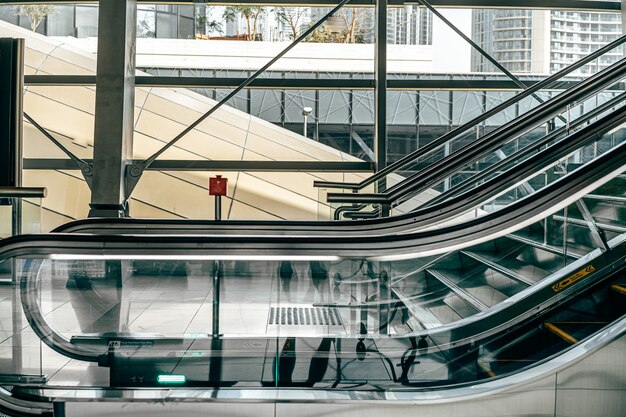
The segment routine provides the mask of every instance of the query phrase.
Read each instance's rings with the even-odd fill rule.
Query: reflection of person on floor
[[[295,281],[297,286],[297,276],[290,261],[281,261],[278,269],[278,273],[283,293],[285,294],[287,301],[291,302],[292,298],[291,287],[292,281]],[[297,291],[297,288],[294,289]]]
[[[322,262],[318,261],[309,261],[309,273],[311,280],[315,293],[319,294],[319,302],[326,303],[326,295],[329,291],[328,282],[328,272],[326,266]]]
[[[324,338],[315,352],[312,357],[307,380],[307,386],[312,387],[316,383],[321,382],[328,368],[331,345],[332,339],[328,338]]]
[[[275,360],[275,366],[274,373],[277,377],[277,386],[304,386],[311,387],[322,380],[327,371],[329,360],[331,346],[334,339],[328,338],[323,338],[320,344],[312,356],[306,381],[293,381],[293,374],[297,358],[296,343],[296,338],[292,337],[286,339],[277,362]]]
[[[120,319],[122,290],[121,261],[104,261],[104,277],[102,277],[101,265],[94,261],[75,261],[68,264],[68,279],[66,287],[71,293],[71,304],[79,323],[80,331],[84,333],[116,332],[124,329],[120,329]]]

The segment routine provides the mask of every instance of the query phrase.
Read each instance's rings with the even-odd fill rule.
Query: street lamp
[[[307,131],[308,117],[312,112],[314,110],[310,107],[304,107],[302,111],[302,115],[304,116],[304,124],[303,135],[306,139],[307,135]]]

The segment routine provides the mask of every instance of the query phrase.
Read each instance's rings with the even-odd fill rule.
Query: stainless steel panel
[[[558,379],[556,401],[557,409],[556,416],[579,417],[597,416],[610,417],[623,417],[626,413],[626,335],[610,345],[586,358],[574,366],[559,372]]]
[[[169,417],[173,416],[182,417],[214,416],[227,417],[274,417],[274,405],[270,403],[263,404],[255,403],[224,403],[210,402],[202,403],[198,402],[192,403],[143,403],[135,402],[131,403],[123,402],[80,402],[76,403],[66,403],[65,412],[66,417],[109,417],[119,415],[126,415],[136,417]]]

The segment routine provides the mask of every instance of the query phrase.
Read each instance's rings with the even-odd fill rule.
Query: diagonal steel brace
[[[31,117],[25,112],[23,114],[26,120],[30,123],[62,151],[73,161],[80,171],[88,186],[91,191],[92,184],[93,168],[92,164],[85,161],[77,156],[68,149],[45,129],[40,125]]]
[[[308,29],[272,59],[248,78],[207,112],[186,128],[172,140],[155,153],[145,160],[138,163],[130,164],[126,166],[125,190],[125,198],[128,200],[144,172],[156,159],[191,131],[233,97],[257,78],[272,65],[324,23],[329,17],[341,9],[341,8],[351,0],[343,0],[318,21]]]

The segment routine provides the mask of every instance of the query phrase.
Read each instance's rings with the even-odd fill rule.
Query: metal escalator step
[[[626,284],[615,284],[611,286],[611,289],[616,292],[626,295]]]
[[[443,274],[436,270],[430,269],[426,271],[453,291],[458,297],[478,311],[484,311],[490,307],[468,292],[460,287],[455,283]]]
[[[563,248],[539,242],[532,239],[528,237],[515,234],[507,235],[507,238],[520,242],[538,249],[543,250],[550,253],[563,256]],[[575,259],[579,259],[583,255],[576,253],[568,252],[567,256]]]
[[[582,340],[606,326],[608,325],[610,320],[608,321],[598,317],[599,320],[590,320],[558,321],[552,321],[543,325],[548,324],[553,328],[548,328],[551,332],[557,335],[569,343],[574,343],[573,340],[577,341]],[[569,337],[564,337],[565,334]]]
[[[533,285],[536,281],[532,280],[517,272],[507,268],[500,264],[494,261],[474,252],[468,251],[460,251],[465,255],[487,266],[491,269],[504,275],[512,279],[528,286]]]
[[[419,306],[412,302],[406,294],[402,290],[393,288],[391,289],[394,293],[407,308],[412,315],[414,319],[418,322],[420,327],[424,329],[431,329],[435,327],[439,326],[443,323],[431,312]]]
[[[544,322],[544,328],[568,342],[572,344],[574,344],[578,342],[578,340],[557,326],[555,324],[546,322],[545,324]]]

